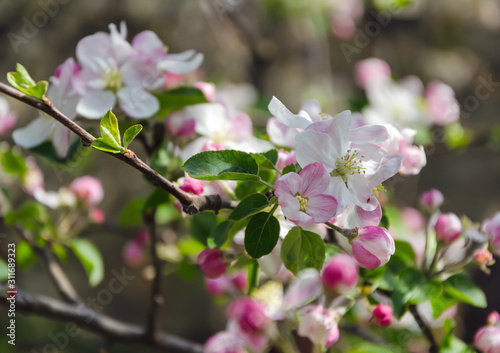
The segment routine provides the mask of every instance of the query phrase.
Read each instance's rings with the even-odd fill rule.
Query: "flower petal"
[[[318,271],[312,268],[308,268],[299,272],[295,279],[288,288],[283,299],[283,309],[288,310],[300,307],[309,301],[321,294],[322,290],[321,280]]]
[[[167,54],[166,58],[158,64],[158,69],[178,74],[184,75],[189,73],[195,70],[202,64],[204,57],[202,53],[198,53],[192,57],[189,61],[181,61],[172,56],[174,54]]]
[[[350,142],[358,144],[375,143],[374,144],[382,142],[389,138],[389,134],[386,127],[379,125],[366,125],[364,126],[350,130],[349,136]]]
[[[302,196],[307,197],[322,194],[328,186],[330,182],[331,178],[323,164],[318,162],[317,162],[306,165],[299,173],[302,181],[300,190],[299,191]]]
[[[336,159],[341,156],[337,156],[334,152],[338,150],[335,143],[329,135],[315,131],[307,130],[299,133],[296,137],[296,155],[298,163],[302,166],[305,166],[312,163],[317,162],[323,163],[325,165],[327,172],[331,172],[335,167]]]
[[[307,214],[313,217],[314,223],[321,223],[329,221],[336,215],[338,203],[334,196],[328,195],[318,195],[310,198],[309,199],[306,206]]]
[[[100,91],[96,92],[90,93],[82,97],[78,103],[76,109],[77,113],[89,119],[101,119],[107,111],[113,107],[115,103],[115,95],[110,91]]]
[[[54,130],[52,138],[52,142],[55,149],[60,157],[66,157],[70,144],[70,139],[71,133],[69,129],[64,126],[60,124],[55,124]]]
[[[43,116],[34,120],[28,125],[23,128],[17,129],[13,131],[12,137],[15,143],[25,148],[31,148],[39,145],[43,142],[47,140],[54,126],[55,122],[53,119],[47,116]]]
[[[295,138],[298,132],[297,128],[291,128],[281,122],[276,118],[269,118],[266,127],[267,134],[270,138],[271,142],[277,146],[281,146],[294,149],[295,147]]]
[[[271,101],[268,106],[269,111],[281,122],[286,125],[292,128],[299,128],[304,129],[312,123],[311,119],[305,111],[303,115],[296,115],[291,112],[286,107],[280,100],[273,96]]]
[[[120,106],[127,115],[132,118],[141,119],[149,118],[154,115],[158,111],[160,107],[158,99],[153,95],[142,88],[143,87],[125,87],[119,90],[117,94],[120,104]]]

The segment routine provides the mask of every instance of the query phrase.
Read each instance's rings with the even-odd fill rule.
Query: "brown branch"
[[[156,208],[150,212],[145,212],[143,216],[144,220],[148,227],[150,238],[150,250],[154,272],[154,276],[151,291],[149,312],[147,318],[146,335],[151,338],[155,337],[156,324],[156,320],[159,308],[163,301],[161,294],[161,279],[162,263],[157,254],[157,247],[158,239],[156,231],[156,225],[155,220]]]
[[[416,305],[412,304],[413,305],[409,305],[409,310],[412,315],[425,336],[429,341],[431,345],[432,346],[428,349],[430,353],[438,353],[439,349],[439,347],[435,338],[431,330],[418,311]]]
[[[67,303],[44,296],[40,295],[31,295],[18,290],[16,297],[15,306],[17,311],[26,314],[33,314],[56,319],[68,322],[73,322],[80,327],[98,334],[110,342],[114,341],[135,343],[148,346],[156,349],[159,351],[173,351],[189,353],[202,353],[202,347],[200,344],[188,341],[173,335],[165,333],[158,333],[153,337],[144,336],[144,331],[141,327],[123,322],[97,312],[84,305],[83,303]],[[5,295],[0,295],[0,303],[9,307],[10,303]],[[0,292],[5,292],[5,286],[0,286]]]
[[[25,233],[21,227],[16,227],[17,231],[22,238],[27,241],[44,263],[51,279],[62,298],[69,303],[79,303],[80,301],[78,294],[59,264],[51,253],[45,249],[40,247],[29,235]]]
[[[232,209],[236,207],[237,202],[232,200],[223,199],[218,195],[194,195],[184,192],[145,163],[134,154],[130,157],[117,153],[103,152],[120,160],[136,169],[154,181],[155,186],[165,190],[181,202],[184,211],[188,214],[194,214],[206,210],[212,210],[217,211],[221,209]],[[90,147],[95,138],[72,120],[67,117],[55,107],[50,102],[46,103],[12,88],[5,84],[0,82],[0,92],[38,109],[44,112],[58,121],[74,133],[81,139],[83,146]]]

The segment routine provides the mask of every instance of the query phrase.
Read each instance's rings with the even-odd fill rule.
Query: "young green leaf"
[[[281,258],[286,268],[295,274],[306,268],[315,268],[320,270],[325,259],[325,244],[321,237],[317,234],[312,232],[303,230],[301,227],[293,227],[288,233],[283,242],[281,250]]]
[[[156,116],[164,118],[167,115],[176,110],[178,110],[190,105],[193,105],[203,103],[208,103],[208,102],[204,94],[198,89],[190,87],[183,87],[171,90],[156,94],[155,94],[160,104],[160,109],[156,115]]]
[[[72,242],[71,247],[73,251],[82,264],[89,278],[89,282],[90,286],[94,287],[102,281],[104,277],[104,266],[102,258],[100,253],[98,249],[92,243],[85,239],[77,239]]]
[[[280,227],[279,221],[270,213],[261,212],[254,215],[250,220],[245,231],[245,241],[244,239],[245,248],[249,255],[255,259],[259,258],[270,253],[276,245],[279,237]]]
[[[121,146],[117,146],[114,142],[113,140],[106,139],[102,137],[100,137],[93,141],[91,145],[96,149],[112,153],[120,153],[124,150]]]
[[[118,121],[114,113],[110,110],[102,117],[100,124],[101,136],[104,138],[109,138],[115,141],[118,146],[121,146],[121,139],[119,130]]]
[[[459,300],[465,303],[478,307],[482,308],[486,308],[487,304],[486,296],[482,290],[470,279],[466,275],[462,274],[457,274],[450,277],[444,281],[445,291]]]
[[[0,155],[0,164],[3,168],[5,172],[15,174],[21,178],[27,173],[28,169],[24,160],[23,156],[12,149],[10,149]]]
[[[238,221],[256,213],[269,206],[269,202],[267,197],[264,194],[258,193],[249,196],[242,200],[233,211],[229,217],[230,220]]]
[[[18,63],[16,66],[16,72],[9,72],[7,75],[7,79],[10,84],[22,92],[26,94],[31,95],[42,100],[43,99],[48,88],[48,81],[40,81],[37,83],[33,80],[24,66]]]
[[[261,168],[266,169],[276,170],[275,164],[277,163],[278,155],[277,150],[270,150],[264,153],[251,153],[251,154]]]
[[[124,134],[123,138],[123,142],[125,149],[127,149],[129,145],[142,130],[143,129],[142,125],[138,124],[135,124],[127,129]]]
[[[233,150],[222,150],[220,151],[208,151],[196,154],[187,160],[183,167],[188,174],[195,179],[206,180],[260,180],[258,173],[258,166],[253,157],[249,154],[244,152]]]

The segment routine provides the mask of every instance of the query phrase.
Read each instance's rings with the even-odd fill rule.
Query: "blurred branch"
[[[40,295],[31,295],[18,290],[15,303],[17,311],[26,314],[35,314],[68,322],[73,322],[81,327],[98,334],[110,342],[115,341],[136,343],[148,346],[156,349],[159,351],[173,351],[191,353],[202,353],[202,347],[200,344],[188,341],[173,335],[165,333],[159,333],[152,337],[144,336],[144,331],[141,327],[123,322],[101,314],[93,310],[81,303],[67,303],[44,296]],[[5,306],[11,305],[5,295],[0,295],[0,303]],[[5,293],[6,287],[0,284],[0,291]]]
[[[161,295],[161,275],[162,263],[157,254],[157,247],[158,239],[156,231],[156,225],[155,220],[156,208],[149,212],[145,212],[143,216],[145,222],[148,227],[150,238],[150,249],[152,261],[154,269],[154,275],[150,299],[150,306],[146,325],[146,335],[151,338],[154,338],[155,334],[157,313],[163,299]]]
[[[438,353],[439,349],[439,347],[433,334],[431,330],[418,311],[416,305],[411,304],[413,305],[409,305],[409,310],[410,312],[413,316],[418,325],[426,337],[429,341],[431,345],[429,349],[429,353]]]
[[[182,191],[140,159],[134,153],[132,157],[128,157],[123,154],[116,154],[108,152],[103,152],[114,157],[131,166],[150,178],[154,181],[155,186],[165,190],[181,202],[184,212],[188,214],[195,214],[204,210],[212,210],[216,211],[227,208],[231,209],[237,206],[237,201],[223,199],[218,195],[193,195]],[[1,92],[33,107],[44,112],[58,121],[82,139],[81,140],[84,147],[90,147],[95,138],[85,130],[54,107],[50,101],[44,102],[23,93],[0,82],[0,92]]]
[[[50,277],[62,298],[69,303],[80,303],[80,300],[76,291],[68,278],[57,261],[46,248],[42,248],[26,233],[25,233],[21,227],[17,226],[16,229],[20,236],[27,241],[41,259],[46,267]]]

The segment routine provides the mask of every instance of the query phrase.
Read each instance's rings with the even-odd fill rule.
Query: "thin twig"
[[[409,310],[412,315],[425,336],[429,341],[431,345],[429,349],[429,353],[438,353],[439,349],[439,347],[433,334],[431,330],[419,313],[416,306],[416,305],[411,304],[413,305],[409,305]]]
[[[28,242],[43,262],[46,267],[50,277],[62,298],[69,303],[80,303],[80,299],[75,289],[57,261],[54,258],[46,249],[40,247],[32,238],[29,234],[25,233],[21,227],[17,226],[15,228],[22,238]]]
[[[154,276],[151,290],[150,305],[146,326],[146,335],[151,338],[155,337],[156,321],[159,307],[162,303],[163,299],[161,295],[161,277],[162,263],[157,253],[157,247],[158,239],[156,231],[156,225],[155,220],[156,208],[150,212],[145,212],[143,218],[148,227],[150,238],[150,250],[154,271]]]
[[[81,303],[66,303],[55,299],[40,295],[31,295],[22,291],[18,291],[16,297],[16,310],[25,314],[34,314],[49,318],[53,318],[67,322],[72,322],[80,327],[96,333],[111,342],[117,341],[135,343],[151,347],[163,352],[168,351],[172,351],[190,353],[202,353],[202,347],[200,344],[188,341],[177,336],[165,333],[158,333],[153,337],[145,337],[143,328],[117,320],[105,315],[99,313],[93,310]],[[5,295],[0,295],[0,303],[5,306],[11,305]],[[4,293],[6,289],[5,286],[0,285],[0,292]]]
[[[204,210],[212,210],[217,211],[221,209],[232,209],[236,207],[237,202],[232,200],[223,199],[218,195],[193,195],[178,188],[171,182],[158,173],[134,154],[130,157],[117,153],[103,152],[112,156],[133,167],[154,181],[155,186],[163,189],[179,200],[183,207],[184,212],[188,214],[195,214]],[[58,121],[74,133],[81,139],[83,146],[90,147],[95,138],[81,127],[62,113],[55,107],[50,102],[46,103],[12,88],[5,84],[0,82],[0,92],[5,94],[36,108],[44,112]]]

